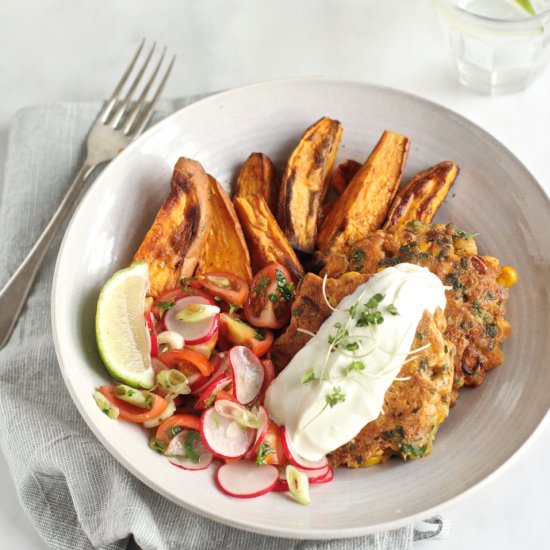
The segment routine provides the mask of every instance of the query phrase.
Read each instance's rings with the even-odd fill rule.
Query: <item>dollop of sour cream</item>
[[[417,328],[425,310],[433,314],[438,307],[444,309],[446,302],[444,286],[438,277],[425,268],[408,263],[402,263],[379,272],[357,288],[354,293],[344,298],[316,333],[272,383],[267,391],[265,405],[271,417],[280,425],[284,425],[293,448],[302,458],[315,461],[353,439],[366,424],[378,418],[382,411],[385,393],[396,378],[402,366],[416,351],[411,349]]]

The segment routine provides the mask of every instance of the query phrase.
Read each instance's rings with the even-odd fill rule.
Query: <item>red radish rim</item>
[[[189,468],[180,463],[175,462],[173,459],[175,457],[169,457],[171,458],[166,457],[170,463],[172,465],[186,471],[201,471],[207,469],[211,464],[213,460],[213,456],[209,453],[212,457],[204,466]]]
[[[285,426],[280,426],[280,434],[283,450],[284,453],[290,463],[301,470],[316,470],[322,468],[329,463],[326,457],[324,457],[316,462],[310,461],[302,458],[292,449],[291,444],[287,436],[287,432]]]
[[[153,320],[153,313],[149,312],[145,317],[147,329],[148,329],[150,340],[150,356],[156,358],[158,355],[158,344],[157,335],[155,330],[155,326]]]
[[[207,450],[211,453],[216,457],[223,459],[239,459],[243,457],[250,449],[252,445],[253,439],[247,448],[243,452],[233,456],[225,455],[216,450],[209,444],[207,435],[204,431],[208,429],[205,424],[211,414],[218,414],[213,407],[208,407],[210,408],[205,409],[201,416],[200,421],[200,433],[203,444]]]
[[[215,477],[218,488],[225,494],[232,497],[237,498],[255,498],[261,496],[270,492],[274,489],[277,484],[278,480],[277,476],[274,477],[273,483],[269,484],[264,488],[258,491],[251,493],[234,493],[225,488],[220,478],[220,473],[222,469],[227,468],[232,466],[237,463],[231,464],[224,464],[220,466],[217,471]],[[251,465],[255,468],[272,468],[276,470],[275,466],[267,465],[258,467],[254,465]],[[245,462],[247,464],[251,463]]]
[[[224,388],[232,382],[232,377],[231,379],[228,375],[212,382],[198,395],[197,400],[194,407],[194,410],[202,410],[210,407],[210,404],[207,408],[206,402],[214,392],[218,391]]]
[[[257,433],[256,438],[252,446],[252,450],[257,453],[259,447],[262,443],[267,433],[269,424],[269,416],[264,406],[259,404],[258,411],[258,417],[260,417],[260,412],[265,420],[263,424],[257,429]]]
[[[228,363],[224,364],[223,358],[218,355],[216,357],[216,361],[213,368],[213,373],[209,377],[205,377],[204,383],[191,387],[192,391],[192,395],[199,395],[202,391],[208,387],[208,385],[220,380],[224,377],[226,369],[228,368]]]
[[[263,385],[265,374],[264,368],[259,358],[246,346],[234,346],[228,351],[229,366],[230,364],[235,397],[240,404],[247,405],[253,402],[260,395]],[[256,374],[261,373],[261,382],[252,398],[243,401],[238,397],[242,397],[242,389],[237,379],[237,370],[240,368],[252,371],[251,365],[256,366]],[[234,357],[237,353],[245,355],[249,357],[243,359],[239,364],[238,358]],[[239,396],[239,388],[241,388],[241,396]]]

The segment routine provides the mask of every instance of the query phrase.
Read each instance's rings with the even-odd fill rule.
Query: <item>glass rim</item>
[[[450,8],[460,14],[477,21],[492,24],[496,24],[504,26],[531,25],[529,24],[540,22],[540,20],[545,18],[550,17],[550,6],[542,12],[526,17],[514,19],[505,19],[487,16],[472,12],[458,5],[457,0],[436,0],[439,2],[445,4]]]

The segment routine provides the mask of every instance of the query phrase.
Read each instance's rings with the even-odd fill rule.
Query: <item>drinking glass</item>
[[[522,90],[540,73],[547,63],[550,52],[550,0],[532,0],[527,3],[521,0],[434,0],[442,28],[448,36],[452,51],[455,57],[460,83],[477,91],[488,94],[497,94],[510,93]]]

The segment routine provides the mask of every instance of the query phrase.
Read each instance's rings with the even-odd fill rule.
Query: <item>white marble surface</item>
[[[166,97],[222,89],[256,81],[289,76],[323,75],[370,81],[404,89],[446,105],[481,125],[508,146],[550,192],[550,173],[548,127],[550,115],[550,69],[525,93],[490,99],[459,87],[430,1],[316,0],[117,0],[91,2],[82,0],[0,0],[0,165],[4,166],[9,118],[23,106],[50,101],[96,100],[107,95],[141,37],[162,41],[179,56],[177,66],[165,93]],[[546,428],[512,467],[486,487],[445,511],[453,526],[447,540],[416,544],[417,549],[457,550],[462,548],[512,550],[544,547],[550,536],[550,427]],[[7,466],[0,456],[0,548],[39,549],[46,548],[20,508]]]

